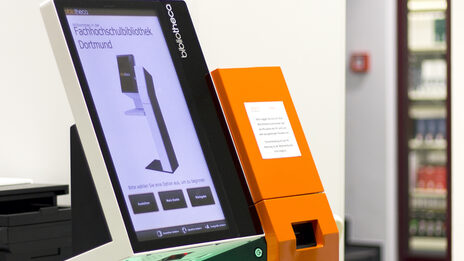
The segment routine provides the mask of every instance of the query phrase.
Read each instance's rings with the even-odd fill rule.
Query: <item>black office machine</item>
[[[0,260],[5,261],[24,261],[28,260],[41,261],[63,260],[71,255],[71,207],[57,207],[57,196],[70,193],[67,185],[55,185],[25,184],[18,185],[0,186]]]

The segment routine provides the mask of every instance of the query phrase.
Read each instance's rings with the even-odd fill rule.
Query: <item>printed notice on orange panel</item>
[[[284,105],[282,101],[274,101],[272,102],[245,102],[244,104],[250,122],[261,154],[263,159],[269,159],[295,157],[302,156],[299,148],[287,114]]]

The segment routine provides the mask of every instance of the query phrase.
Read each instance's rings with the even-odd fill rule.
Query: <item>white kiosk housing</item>
[[[185,4],[181,1],[105,1],[49,0],[40,7],[76,123],[77,129],[110,234],[111,241],[72,258],[71,260],[176,260],[176,256],[184,260],[203,260],[230,249],[258,239],[264,236],[229,134],[221,117],[222,113],[205,80],[208,71]],[[145,117],[134,117],[125,112],[135,104],[121,90],[122,81],[117,56],[131,54],[140,67],[134,69],[134,81],[137,85]]]

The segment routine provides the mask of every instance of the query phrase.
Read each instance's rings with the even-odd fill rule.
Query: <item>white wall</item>
[[[42,1],[34,0],[9,1],[8,10],[0,16],[0,24],[2,24],[2,37],[0,45],[3,55],[0,65],[0,82],[1,96],[0,109],[1,113],[0,144],[0,176],[23,177],[31,178],[38,183],[69,183],[69,126],[74,122],[70,111],[44,27],[41,18],[38,5]],[[69,196],[63,201],[69,204]]]
[[[290,1],[265,0],[247,1],[205,0],[189,0],[189,6],[210,70],[220,67],[237,67],[278,65],[282,68],[296,106],[333,211],[337,215],[344,217],[344,133],[345,81],[344,77],[345,37],[345,1],[294,0]],[[69,182],[69,162],[68,127],[73,122],[38,10],[38,1],[28,0],[23,1],[10,1],[10,10],[0,17],[0,22],[8,25],[6,34],[11,41],[0,41],[0,48],[4,50],[5,62],[1,64],[3,98],[1,103],[3,126],[0,130],[1,148],[0,175],[31,177],[40,182]]]
[[[451,122],[452,126],[451,131],[451,161],[452,167],[451,171],[452,187],[451,195],[452,203],[452,260],[457,261],[464,260],[464,224],[464,208],[461,200],[464,199],[464,174],[464,163],[463,159],[464,155],[464,120],[463,116],[464,108],[464,50],[464,32],[461,27],[464,23],[464,2],[461,0],[452,0],[451,3],[451,87]]]
[[[371,57],[371,70],[366,74],[357,74],[350,71],[347,62],[346,91],[346,214],[351,223],[349,229],[351,242],[378,244],[382,246],[383,260],[387,261],[396,260],[396,153],[396,22],[396,8],[395,1],[349,0],[347,4],[347,51],[346,56],[348,61],[351,53],[362,51],[370,53]]]

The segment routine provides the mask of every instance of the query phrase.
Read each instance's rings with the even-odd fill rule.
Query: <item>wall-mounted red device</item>
[[[369,71],[370,67],[370,54],[366,52],[356,52],[351,55],[350,62],[350,68],[352,72],[359,73],[366,73]]]

